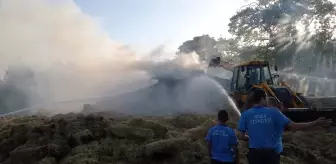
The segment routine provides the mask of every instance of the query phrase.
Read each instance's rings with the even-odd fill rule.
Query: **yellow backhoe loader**
[[[275,99],[278,103],[278,105],[282,104],[285,109],[283,113],[292,120],[298,122],[312,121],[320,117],[324,117],[328,118],[333,119],[333,124],[336,124],[336,107],[330,107],[316,108],[303,96],[301,94],[294,91],[283,81],[280,81],[279,84],[275,82],[275,78],[279,78],[279,75],[271,73],[270,66],[267,61],[250,61],[242,63],[235,65],[229,62],[222,62],[220,56],[211,60],[208,67],[221,67],[225,69],[233,72],[229,89],[228,90],[230,96],[235,102],[237,107],[242,111],[247,102],[247,96],[256,89],[262,89],[266,92],[268,97]],[[273,70],[277,71],[277,67],[275,65]]]

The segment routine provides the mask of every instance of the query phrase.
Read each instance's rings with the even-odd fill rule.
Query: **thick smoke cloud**
[[[34,84],[30,85],[28,95],[32,105],[41,103],[84,98],[90,96],[100,95],[103,90],[117,88],[124,81],[130,81],[130,74],[136,72],[129,69],[127,65],[135,60],[135,56],[133,52],[123,46],[123,45],[112,40],[99,28],[92,18],[82,13],[78,7],[71,1],[61,1],[55,4],[50,1],[38,0],[29,1],[15,0],[5,0],[1,2],[0,15],[0,20],[2,24],[0,28],[0,40],[1,46],[0,50],[1,60],[0,62],[1,70],[5,70],[9,67],[21,67],[29,68],[34,74]],[[22,84],[18,84],[20,88],[29,87]],[[131,78],[138,78],[135,75]]]
[[[24,83],[26,79],[15,80],[15,85],[27,95],[29,102],[28,106],[37,109],[44,109],[54,114],[59,113],[78,111],[84,103],[96,103],[97,107],[117,110],[125,112],[142,114],[146,110],[155,114],[160,108],[164,113],[179,112],[186,110],[206,112],[214,108],[221,107],[229,101],[219,86],[215,82],[204,75],[202,66],[193,54],[182,55],[172,60],[161,61],[150,59],[141,59],[131,50],[122,44],[111,39],[99,26],[93,18],[81,12],[73,1],[21,0],[2,0],[0,7],[0,45],[0,69],[5,77],[5,70],[9,68],[27,70],[31,72],[29,85]],[[154,51],[150,55],[160,56],[159,51]]]

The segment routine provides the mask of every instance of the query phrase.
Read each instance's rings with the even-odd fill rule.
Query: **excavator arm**
[[[233,71],[233,67],[234,65],[233,64],[225,63],[220,63],[220,67],[221,67],[229,71]]]
[[[231,63],[234,61],[230,60],[225,62],[223,60],[222,62],[220,57],[215,57],[217,58],[212,59],[209,64],[209,67],[219,67],[224,68],[224,69],[229,71],[233,71],[234,66],[235,65]]]

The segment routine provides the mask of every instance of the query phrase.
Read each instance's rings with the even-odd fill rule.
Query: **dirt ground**
[[[58,115],[53,117],[33,116],[8,119],[1,120],[0,127],[0,158],[1,164],[84,164],[162,164],[175,163],[173,164],[209,163],[209,159],[204,139],[207,131],[214,123],[215,117],[207,115],[193,115],[187,114],[178,116],[162,117],[154,117],[136,118],[128,116],[118,116],[108,113],[86,115],[82,114],[76,114]],[[284,136],[284,155],[281,156],[281,163],[286,164],[331,164],[336,163],[336,134],[326,129],[319,128],[309,131],[286,132]],[[247,142],[240,141],[240,148],[241,152],[240,156],[242,163],[246,163]],[[229,122],[230,127],[236,128],[235,118]]]

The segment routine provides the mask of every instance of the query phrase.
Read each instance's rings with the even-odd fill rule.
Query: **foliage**
[[[335,37],[336,27],[336,14],[335,3],[329,0],[259,0],[243,7],[234,14],[230,19],[229,28],[229,33],[233,36],[230,38],[218,38],[215,43],[212,38],[210,45],[215,48],[207,53],[218,52],[217,56],[225,56],[238,57],[242,60],[258,59],[262,59],[277,63],[277,65],[283,68],[288,66],[293,67],[299,72],[302,71],[310,72],[321,67],[327,67],[334,71],[335,60],[334,51],[336,43]],[[180,48],[180,52],[184,52],[188,53],[194,51],[198,54],[200,54],[199,50],[206,46],[197,40],[197,38],[211,38],[206,34],[183,43]],[[188,47],[188,51],[184,51],[183,47]],[[203,54],[199,56],[204,56],[204,52]]]
[[[315,69],[320,62],[314,63],[317,60],[303,61],[304,59],[297,54],[305,53],[307,58],[307,52],[309,52],[310,56],[323,55],[330,53],[331,49],[327,50],[328,44],[334,44],[333,35],[335,31],[335,23],[333,18],[335,18],[335,4],[327,0],[313,0],[309,1],[295,0],[280,0],[276,1],[270,0],[260,0],[255,3],[250,4],[230,18],[229,32],[240,40],[240,44],[248,46],[252,44],[259,46],[259,53],[264,59],[273,60],[281,66],[289,66],[296,63],[303,65],[309,65]]]

